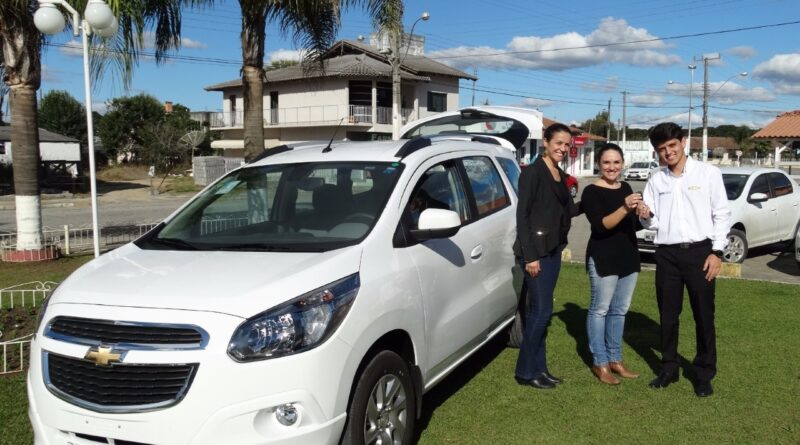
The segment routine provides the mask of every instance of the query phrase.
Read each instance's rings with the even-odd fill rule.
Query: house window
[[[442,112],[447,110],[447,95],[444,93],[427,92],[427,110],[433,112]]]
[[[0,155],[5,155],[6,153],[5,142],[1,142],[0,140]]]

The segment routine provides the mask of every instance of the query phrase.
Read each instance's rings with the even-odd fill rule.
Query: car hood
[[[246,318],[300,295],[358,271],[362,248],[356,246],[320,253],[185,251],[143,250],[131,243],[83,266],[60,285],[49,303],[54,305],[65,303],[207,311],[230,314]]]

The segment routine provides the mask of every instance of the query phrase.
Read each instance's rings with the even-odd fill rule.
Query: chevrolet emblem
[[[113,348],[109,347],[98,346],[89,349],[84,358],[92,361],[99,366],[108,366],[113,363],[117,363],[121,362],[123,354],[114,350]]]

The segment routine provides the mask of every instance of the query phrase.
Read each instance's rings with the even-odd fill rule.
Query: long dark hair
[[[618,152],[624,163],[624,155],[623,151],[619,145],[612,143],[607,143],[598,151],[597,160],[598,164],[599,164],[604,152],[611,150]]]

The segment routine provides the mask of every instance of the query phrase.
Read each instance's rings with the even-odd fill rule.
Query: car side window
[[[518,184],[520,173],[520,169],[518,164],[514,160],[507,158],[499,157],[496,158],[507,177],[513,188],[516,195],[518,195]]]
[[[780,173],[769,173],[769,182],[772,188],[775,197],[778,197],[791,194],[793,193],[793,187],[790,180],[784,175]]]
[[[510,199],[502,182],[500,174],[489,157],[467,157],[462,160],[474,198],[476,206],[478,218],[482,217],[510,205]]]
[[[766,174],[762,174],[757,177],[756,178],[753,183],[750,190],[750,196],[754,193],[765,193],[768,197],[772,197],[770,191],[768,180]]]
[[[413,230],[417,229],[420,214],[426,209],[433,208],[452,210],[459,214],[462,223],[469,219],[469,205],[458,172],[453,162],[445,162],[432,167],[425,172],[415,186],[412,195],[406,208],[405,215],[409,228]]]

